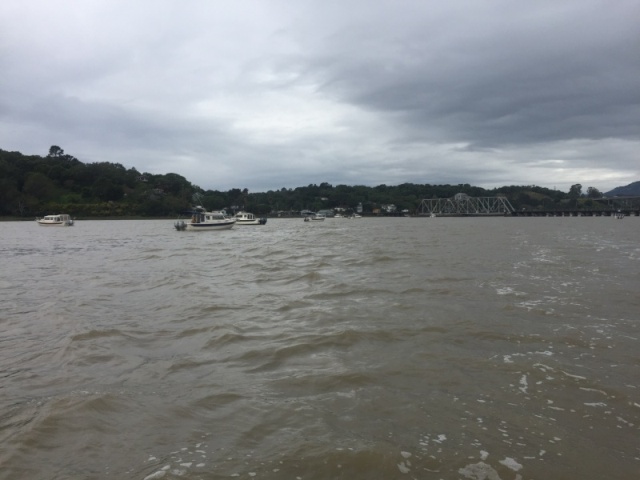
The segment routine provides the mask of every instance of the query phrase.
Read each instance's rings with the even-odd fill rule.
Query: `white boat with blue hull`
[[[175,222],[174,227],[179,231],[199,231],[222,230],[231,229],[236,223],[236,219],[231,217],[227,216],[225,212],[219,211],[207,211],[202,207],[195,207],[191,214],[191,218],[186,220],[179,220]]]

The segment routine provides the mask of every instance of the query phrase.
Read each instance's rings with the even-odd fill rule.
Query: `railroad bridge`
[[[640,216],[640,210],[593,210],[581,209],[579,210],[530,210],[516,211],[511,214],[512,216],[525,217],[587,217],[593,217],[600,216],[613,217],[620,214],[627,216]]]
[[[590,217],[601,216],[614,217],[618,215],[631,216],[640,216],[640,197],[634,196],[628,196],[624,197],[604,197],[590,200],[601,205],[597,208],[574,208],[541,210],[525,210],[512,212],[513,216],[537,217],[544,216],[567,217],[576,217],[585,216]]]
[[[463,193],[459,193],[451,198],[423,199],[418,209],[418,216],[500,216],[511,215],[515,210],[506,197],[471,197]]]
[[[449,217],[476,216],[503,216],[536,217],[552,216],[560,217],[597,216],[614,216],[621,214],[628,216],[640,216],[640,197],[609,197],[593,200],[604,205],[599,208],[588,209],[576,208],[541,210],[526,210],[516,211],[507,198],[502,196],[492,197],[471,197],[463,193],[459,193],[451,198],[423,199],[417,211],[417,216],[445,216]]]

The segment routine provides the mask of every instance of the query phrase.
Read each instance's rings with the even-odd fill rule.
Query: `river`
[[[448,479],[479,480],[570,479],[591,480],[640,478],[640,218],[619,220],[603,217],[541,218],[499,218],[360,218],[305,222],[301,219],[270,219],[265,226],[239,226],[220,232],[176,232],[171,220],[78,221],[70,228],[36,226],[36,222],[4,222],[0,236],[0,479],[341,479]]]

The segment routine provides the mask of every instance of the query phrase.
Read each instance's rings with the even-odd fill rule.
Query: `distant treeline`
[[[52,146],[45,157],[0,150],[0,216],[23,217],[38,216],[51,213],[68,213],[75,217],[173,217],[197,204],[212,210],[226,209],[230,211],[242,209],[261,215],[279,214],[294,215],[302,210],[319,210],[339,208],[351,213],[361,204],[363,213],[400,214],[404,211],[415,212],[423,199],[449,198],[461,192],[474,197],[505,196],[516,209],[546,210],[570,208],[607,208],[604,204],[593,200],[603,196],[595,187],[588,187],[584,194],[580,184],[574,184],[567,193],[536,186],[507,186],[489,190],[467,184],[439,185],[405,183],[397,186],[379,185],[375,187],[321,184],[256,193],[250,193],[247,188],[234,188],[225,192],[203,189],[175,173],[155,175],[109,162],[85,163],[66,153],[59,146]],[[396,209],[384,208],[392,204]]]

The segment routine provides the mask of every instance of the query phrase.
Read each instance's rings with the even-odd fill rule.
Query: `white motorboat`
[[[179,220],[175,222],[174,227],[179,231],[185,231],[183,230],[194,231],[224,230],[232,228],[236,223],[236,219],[228,216],[223,211],[206,211],[203,207],[199,206],[193,209],[191,218],[187,220]]]
[[[236,213],[235,217],[236,221],[236,225],[262,225],[266,224],[267,220],[266,218],[261,218],[257,217],[252,213],[242,211],[237,213]]]
[[[305,222],[310,221],[324,221],[326,217],[324,214],[313,214],[315,215],[307,216],[304,219]]]
[[[36,218],[36,222],[40,225],[45,226],[74,226],[74,220],[67,214],[55,214],[53,215],[47,215],[41,218]]]

